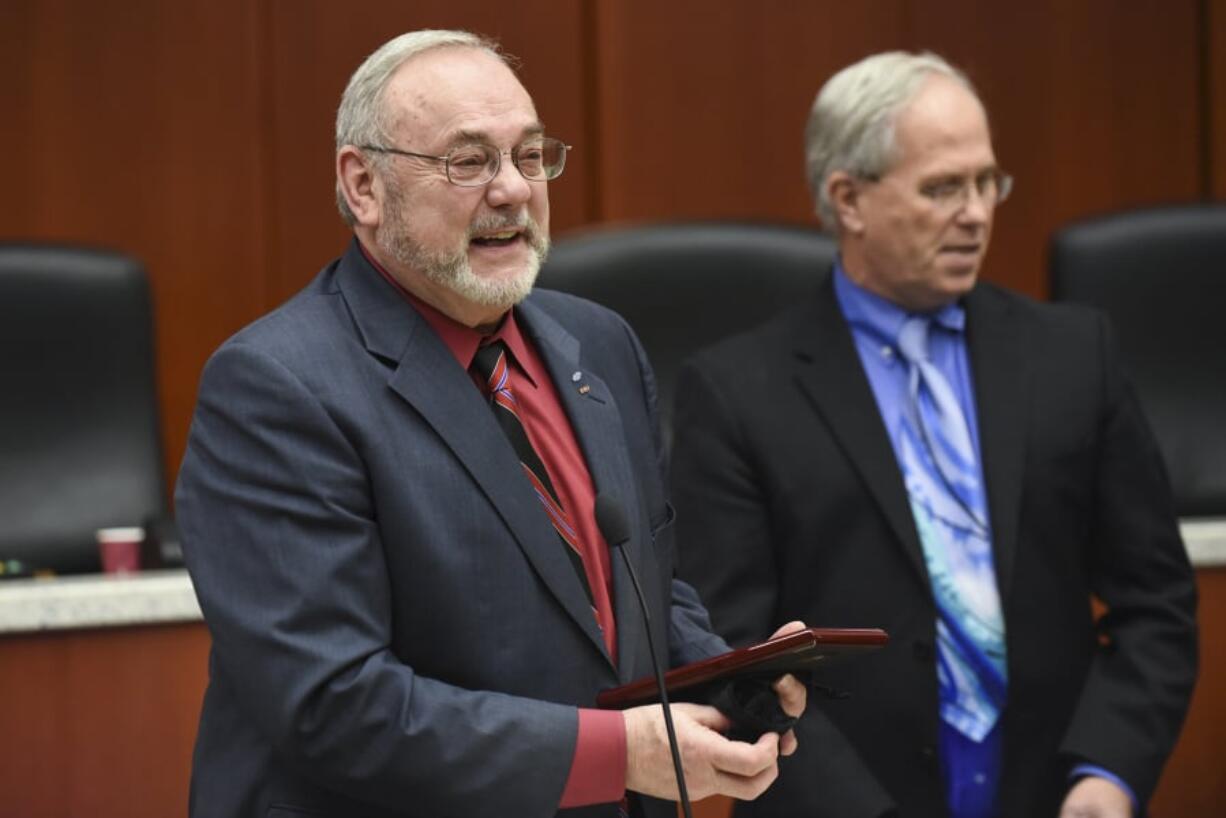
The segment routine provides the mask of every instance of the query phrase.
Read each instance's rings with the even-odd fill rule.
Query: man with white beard
[[[214,643],[195,757],[190,812],[196,816],[424,816],[673,815],[676,789],[659,705],[608,713],[593,708],[597,692],[651,673],[647,636],[624,566],[610,560],[609,546],[623,548],[643,580],[661,661],[676,665],[725,651],[692,589],[672,578],[671,518],[660,468],[653,378],[640,346],[621,318],[596,305],[557,293],[529,293],[548,246],[548,182],[562,173],[569,146],[547,135],[530,97],[493,44],[465,32],[421,31],[397,37],[372,54],[350,80],[337,115],[337,201],[356,238],[300,295],[227,341],[206,366],[175,501],[186,558]],[[767,734],[750,744],[723,737],[728,721],[714,708],[685,704],[673,708],[691,796],[756,797],[775,779],[778,755],[793,752],[794,736]],[[804,710],[804,688],[786,676],[776,684],[781,707],[792,716]],[[625,520],[614,535],[596,521],[596,496],[617,504]]]

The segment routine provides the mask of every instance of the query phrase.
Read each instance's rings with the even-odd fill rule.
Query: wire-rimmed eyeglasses
[[[921,196],[928,200],[940,211],[950,213],[960,211],[970,203],[970,189],[974,188],[982,203],[990,208],[1002,203],[1008,198],[1014,187],[1014,177],[998,168],[991,168],[981,172],[972,178],[961,176],[940,177],[920,183],[918,191]],[[872,174],[861,177],[870,182],[880,182],[882,177]]]
[[[549,181],[561,175],[570,146],[557,139],[545,137],[533,136],[506,151],[481,143],[466,144],[455,147],[442,156],[422,154],[391,147],[368,145],[357,146],[363,150],[393,154],[442,163],[448,180],[457,186],[474,187],[486,184],[495,178],[500,171],[502,154],[507,153],[520,174],[529,181]]]

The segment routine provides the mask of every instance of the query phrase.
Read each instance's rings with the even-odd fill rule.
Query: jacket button
[[[917,640],[913,645],[913,655],[915,659],[922,662],[926,662],[932,659],[933,655],[933,649],[931,644],[923,640]]]

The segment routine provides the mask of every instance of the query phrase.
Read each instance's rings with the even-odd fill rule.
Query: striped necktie
[[[982,473],[967,421],[954,389],[939,368],[930,360],[928,348],[929,317],[909,317],[898,334],[898,347],[909,368],[909,382],[900,431],[901,457],[905,481],[937,607],[938,667],[942,719],[962,735],[981,742],[996,723],[1004,704],[1007,685],[1004,623],[994,571]]]
[[[478,348],[471,369],[486,385],[495,417],[519,459],[523,471],[562,542],[566,554],[579,578],[595,617],[599,621],[576,531],[552,484],[547,471],[530,441],[518,413],[518,406],[509,383],[509,358],[505,344],[497,340]]]

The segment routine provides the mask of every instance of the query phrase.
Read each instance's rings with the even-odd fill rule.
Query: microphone
[[[610,548],[620,553],[637,596],[644,621],[658,692],[663,709],[663,714],[679,792],[684,818],[693,818],[682,766],[680,754],[663,675],[657,656],[652,635],[651,622],[647,604],[635,571],[623,547],[630,537],[630,530],[623,509],[617,500],[606,494],[598,494],[595,499],[594,512],[597,526]]]

